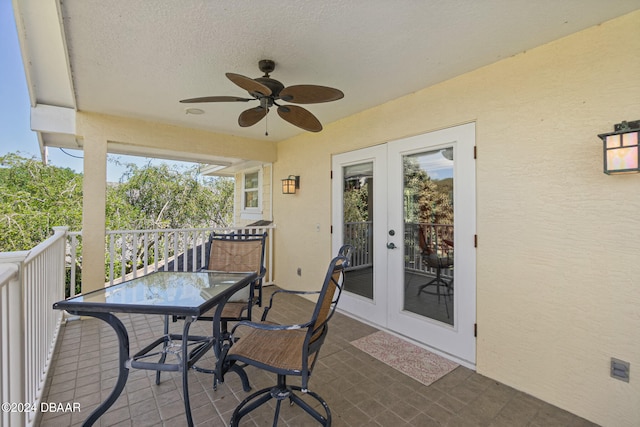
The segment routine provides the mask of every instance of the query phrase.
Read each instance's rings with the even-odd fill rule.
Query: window
[[[255,208],[259,208],[259,172],[255,171],[244,175],[244,205],[245,209]]]
[[[260,170],[253,170],[255,171],[244,172],[242,179],[242,210],[241,217],[245,219],[261,219],[262,210],[261,201],[261,187],[262,175]]]

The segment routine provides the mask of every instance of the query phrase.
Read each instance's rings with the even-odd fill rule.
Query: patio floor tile
[[[325,398],[330,406],[334,427],[477,426],[507,427],[528,426],[566,426],[587,427],[595,424],[462,367],[456,369],[431,385],[425,386],[355,348],[349,342],[375,332],[375,328],[338,313],[331,321],[329,333],[310,382],[311,389]],[[100,320],[87,319],[68,322],[62,327],[42,402],[80,403],[81,413],[45,413],[40,416],[39,427],[78,426],[101,401],[109,395],[117,377],[117,340],[111,328]],[[186,424],[180,375],[173,372],[163,372],[160,385],[156,385],[154,372],[133,370],[121,396],[95,425],[112,427],[129,426],[144,427],[148,426],[181,427]],[[211,375],[189,371],[191,412],[197,426],[227,426],[234,408],[249,394],[243,391],[239,377],[232,372],[214,392]],[[145,346],[151,337],[162,333],[162,320],[161,316],[121,315],[121,319],[129,331],[131,355]],[[274,320],[291,323],[300,321],[300,317],[312,304],[307,300],[290,296],[282,299]],[[286,427],[317,426],[316,422],[299,408],[283,405],[279,425]],[[273,405],[259,409],[242,420],[241,426],[261,426],[273,424]],[[274,375],[249,367],[247,371],[253,390],[274,385]],[[193,334],[210,335],[211,322],[201,321],[194,324],[191,330]],[[212,367],[215,361],[212,354],[202,358],[200,365]],[[171,324],[171,332],[181,332],[181,322]],[[266,301],[275,287],[265,288]],[[291,378],[290,383],[295,384],[298,379]]]

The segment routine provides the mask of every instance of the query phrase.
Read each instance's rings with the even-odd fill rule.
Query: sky
[[[0,0],[0,156],[17,152],[24,157],[34,157],[41,160],[37,136],[30,128],[30,102],[13,13],[11,0]],[[49,163],[55,166],[70,168],[81,174],[83,170],[83,152],[79,150],[63,150],[49,147],[48,151]],[[108,155],[109,159],[116,158],[121,164],[134,163],[141,166],[150,162],[154,164],[167,163],[171,165],[176,164],[182,166],[191,165],[183,162],[173,162],[130,156],[122,156]],[[107,167],[107,182],[118,182],[125,169],[125,165],[119,166],[109,161]]]

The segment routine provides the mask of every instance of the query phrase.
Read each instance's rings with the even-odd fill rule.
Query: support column
[[[83,211],[82,242],[82,292],[84,293],[104,287],[105,281],[105,245],[106,223],[106,177],[107,155],[107,142],[105,137],[85,136],[84,142]]]

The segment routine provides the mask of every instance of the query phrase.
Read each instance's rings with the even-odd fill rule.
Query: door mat
[[[427,386],[434,382],[453,370],[460,365],[449,360],[383,331],[379,331],[351,342],[357,348]]]

